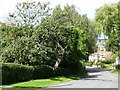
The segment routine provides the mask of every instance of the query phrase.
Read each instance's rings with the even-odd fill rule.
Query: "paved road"
[[[89,72],[89,76],[81,80],[76,80],[60,84],[56,85],[55,85],[49,88],[118,88],[118,75],[111,73],[108,71],[104,69],[100,68],[91,67],[87,67],[87,69]]]

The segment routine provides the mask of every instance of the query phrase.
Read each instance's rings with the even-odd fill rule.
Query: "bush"
[[[79,62],[75,62],[70,64],[69,63],[68,67],[60,67],[55,70],[54,71],[54,76],[64,76],[77,75],[81,75],[85,73],[85,67]]]
[[[114,62],[116,61],[116,57],[118,56],[117,52],[116,54],[114,54],[110,60]]]
[[[59,76],[69,76],[69,69],[67,68],[63,68],[61,67],[54,70],[54,77]]]
[[[115,62],[112,60],[104,60],[99,62],[106,64],[111,64]]]
[[[43,65],[41,66],[34,66],[33,77],[33,79],[40,79],[52,77],[53,73],[53,68],[51,66]]]
[[[103,63],[101,66],[102,68],[106,68],[106,67]]]
[[[10,63],[3,63],[2,66],[2,84],[9,84],[17,82],[24,81],[32,79],[32,74],[31,74],[33,71],[33,67],[29,66],[22,65],[18,64]]]
[[[45,65],[37,66],[30,66],[18,64],[12,63],[0,63],[0,66],[2,66],[2,83],[3,85],[15,83],[29,80],[34,79],[38,79],[49,78],[55,76],[66,76],[79,74],[77,75],[83,75],[85,71],[85,67],[80,63],[79,62],[75,62],[68,65],[70,65],[70,66],[65,68],[61,67],[55,70],[52,70],[54,69],[50,66]]]
[[[113,55],[113,57],[111,59],[107,60],[99,61],[105,64],[111,64],[115,62],[116,60],[117,54]]]
[[[12,63],[3,63],[2,66],[2,83],[3,85],[8,84],[10,84],[18,82],[25,81],[33,79],[37,79],[46,78],[52,77],[53,73],[53,68],[49,66],[34,66],[36,67],[24,65]]]
[[[118,70],[120,70],[120,65],[116,65],[115,69],[116,68]]]

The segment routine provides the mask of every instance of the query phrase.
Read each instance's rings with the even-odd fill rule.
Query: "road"
[[[118,88],[118,75],[116,74],[114,74],[110,72],[105,69],[101,68],[89,67],[87,67],[87,69],[89,73],[88,77],[84,78],[80,80],[75,80],[68,82],[52,86],[53,87],[48,87],[51,88]]]

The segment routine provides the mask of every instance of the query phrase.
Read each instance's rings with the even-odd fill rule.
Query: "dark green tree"
[[[96,34],[94,30],[94,28],[92,22],[88,19],[86,15],[80,15],[75,8],[75,6],[73,5],[69,6],[69,5],[64,6],[64,7],[62,10],[59,4],[53,11],[52,15],[49,17],[43,19],[41,24],[43,24],[40,26],[44,26],[46,28],[50,28],[55,29],[61,25],[66,26],[72,26],[78,28],[80,29],[78,30],[84,30],[79,32],[84,32],[84,34],[85,34],[83,38],[85,37],[87,38],[83,40],[85,41],[81,41],[82,39],[79,41],[82,43],[84,43],[84,45],[81,44],[80,48],[82,52],[83,50],[83,55],[87,58],[90,53],[94,52],[96,40]]]

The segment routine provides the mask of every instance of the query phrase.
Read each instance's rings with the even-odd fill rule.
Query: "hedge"
[[[64,76],[75,75],[82,75],[86,73],[85,70],[85,66],[84,66],[79,62],[76,62],[72,63],[68,66],[64,68],[62,67],[60,67],[54,71],[54,76],[62,76],[60,75]]]
[[[2,66],[2,83],[3,85],[8,84],[10,84],[18,82],[25,81],[33,79],[38,79],[51,77],[52,73],[53,75],[53,71],[52,67],[48,66],[36,66],[36,67],[24,65],[12,63],[3,63]]]
[[[84,73],[85,69],[83,65],[80,63],[73,63],[69,65],[71,66],[64,68],[61,67],[55,70],[50,66],[45,65],[37,66],[30,66],[18,64],[12,63],[0,63],[0,66],[2,66],[2,83],[3,85],[15,83],[29,80],[36,79],[51,78],[49,77],[64,76],[75,75],[79,74],[79,75]]]
[[[31,74],[33,71],[33,67],[24,65],[17,64],[11,63],[3,63],[2,66],[2,84],[9,84],[17,82],[26,81],[32,79],[32,74]]]
[[[115,62],[112,60],[102,60],[104,61],[99,61],[105,64],[111,64]]]
[[[48,78],[53,76],[53,68],[51,66],[43,65],[41,66],[34,66],[33,77],[33,79],[39,79]]]

